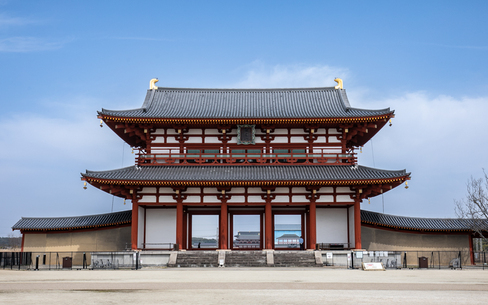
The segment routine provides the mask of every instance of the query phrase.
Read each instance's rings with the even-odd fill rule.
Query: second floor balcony
[[[142,152],[137,155],[136,164],[143,166],[148,165],[208,165],[212,164],[217,165],[300,165],[349,165],[357,163],[357,155],[352,150],[345,153],[339,153],[326,149],[314,150],[314,152],[307,152],[303,149],[277,149],[270,152],[263,152],[258,149],[246,149],[232,150],[228,152],[223,152],[219,150],[205,149],[207,150],[189,149],[184,153],[174,150],[162,150],[157,153],[146,154]]]

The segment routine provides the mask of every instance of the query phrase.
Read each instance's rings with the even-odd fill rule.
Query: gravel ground
[[[341,304],[401,304],[414,302],[418,304],[488,304],[488,270],[393,270],[369,272],[358,270],[349,270],[318,268],[303,269],[299,268],[205,268],[185,269],[146,269],[134,271],[125,270],[36,271],[0,270],[0,304],[123,304],[135,302],[142,304],[296,304],[322,304],[332,302],[341,302]]]

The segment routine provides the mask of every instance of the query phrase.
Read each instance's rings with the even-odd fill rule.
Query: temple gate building
[[[135,166],[105,171],[86,171],[81,178],[93,186],[109,193],[132,201],[131,226],[131,249],[166,249],[177,245],[177,249],[246,249],[246,244],[251,249],[296,249],[296,239],[286,239],[275,235],[285,226],[297,228],[292,235],[303,237],[306,249],[315,249],[317,243],[343,249],[362,249],[360,201],[387,192],[410,179],[410,174],[403,170],[384,170],[362,166],[357,163],[357,150],[371,139],[395,115],[391,109],[369,110],[351,107],[340,79],[336,79],[337,87],[277,89],[207,89],[157,88],[153,79],[141,108],[128,110],[103,110],[98,113],[100,120],[136,151]]]

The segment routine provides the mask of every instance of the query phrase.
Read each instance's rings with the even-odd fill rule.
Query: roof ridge
[[[262,92],[269,91],[284,91],[289,90],[298,91],[305,90],[309,91],[318,90],[338,90],[333,87],[308,87],[286,88],[188,88],[166,87],[159,87],[153,91],[166,91],[170,90],[179,91],[216,91],[214,92],[223,91],[264,91]],[[149,88],[148,91],[152,91]]]

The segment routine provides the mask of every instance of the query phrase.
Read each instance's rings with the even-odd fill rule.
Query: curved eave
[[[124,180],[92,178],[83,174],[83,180],[84,180],[91,184],[106,185],[148,186],[219,186],[230,186],[234,187],[245,186],[332,186],[345,185],[349,186],[362,185],[393,184],[395,183],[400,184],[409,179],[409,174],[397,178],[381,179],[369,179],[347,180],[320,180],[322,181],[312,180],[284,181],[188,181],[176,180],[172,181],[140,180]]]
[[[387,120],[394,117],[394,111],[388,112],[390,113],[375,116],[353,117],[342,117],[320,118],[235,118],[231,119],[221,118],[156,118],[130,117],[121,117],[103,114],[99,112],[98,118],[108,122],[140,124],[167,124],[171,125],[190,124],[196,125],[233,124],[263,124],[267,125],[280,124],[337,124],[360,123],[376,122],[382,120]]]
[[[362,220],[361,219],[361,223],[373,227],[381,227],[396,230],[406,231],[425,232],[447,232],[472,232],[472,230],[470,229],[434,229],[418,228],[399,226],[388,225],[379,223]]]
[[[19,230],[22,232],[47,232],[47,231],[51,232],[62,231],[72,231],[77,230],[94,229],[111,227],[115,227],[132,224],[131,223],[130,219],[129,221],[118,222],[106,224],[99,225],[83,226],[65,227],[55,228],[17,228],[13,227],[12,230]]]

